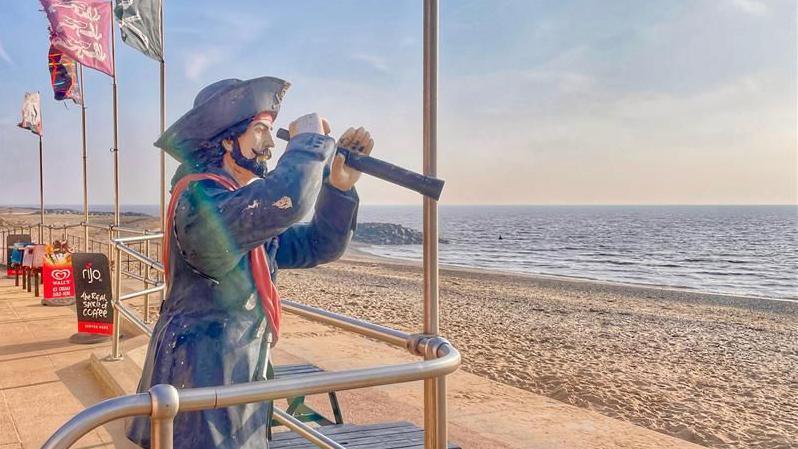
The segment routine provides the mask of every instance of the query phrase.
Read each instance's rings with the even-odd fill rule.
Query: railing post
[[[84,252],[88,252],[90,251],[89,244],[89,233],[88,226],[85,225],[87,224],[82,224],[83,228],[84,242],[83,250]]]
[[[439,0],[424,0],[423,23],[423,174],[430,176],[437,176],[437,112],[439,25]],[[438,204],[436,200],[424,197],[423,202],[423,260],[424,282],[424,333],[433,336],[439,335],[439,280],[438,257]],[[424,380],[424,407],[425,449],[445,449],[448,445],[447,441],[446,390],[445,376]],[[427,353],[427,360],[434,355]]]
[[[121,351],[121,346],[120,342],[121,336],[121,316],[118,308],[121,307],[120,299],[121,295],[121,263],[118,262],[121,260],[121,252],[119,248],[115,248],[114,255],[115,253],[116,262],[114,265],[114,280],[113,317],[112,344],[111,360],[121,360],[123,357]]]
[[[144,300],[144,322],[148,324],[150,323],[150,295],[146,294]],[[144,264],[144,278],[149,280],[151,272],[149,264]],[[148,258],[151,257],[150,252],[150,240],[146,240],[144,245],[145,247],[145,253]],[[145,289],[149,287],[149,283],[145,280],[144,285]]]
[[[114,260],[113,256],[112,247],[111,241],[112,241],[114,237],[113,234],[113,225],[111,225],[108,230],[108,257],[112,264],[118,263],[119,261],[118,259]]]
[[[173,449],[174,425],[173,427],[174,419],[179,409],[179,395],[178,391],[174,386],[165,384],[160,384],[152,387],[149,391],[151,398],[152,406],[150,432],[151,449]]]
[[[48,225],[48,241],[51,242],[52,242],[52,225]],[[43,242],[40,242],[40,244],[43,244]]]

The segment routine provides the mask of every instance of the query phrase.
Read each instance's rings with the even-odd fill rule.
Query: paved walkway
[[[13,285],[13,281],[0,278],[0,449],[37,448],[61,425],[83,409],[108,397],[134,391],[146,347],[146,336],[132,336],[122,345],[127,356],[123,362],[101,362],[109,350],[109,343],[88,346],[69,343],[69,338],[76,330],[75,310],[70,307],[44,307],[32,295]],[[699,448],[692,444],[460,371],[448,381],[450,404],[450,438],[468,448],[520,448],[531,449],[600,448]],[[410,354],[377,342],[292,316],[287,314],[282,338],[275,355],[277,363],[312,362],[330,371],[416,360]],[[403,384],[339,393],[345,421],[361,423],[408,420],[420,425],[422,421],[422,382]],[[136,448],[123,437],[122,422],[114,422],[88,434],[74,448]],[[307,401],[329,414],[329,406],[324,396],[318,394]]]
[[[108,343],[96,345],[78,345],[70,343],[69,338],[76,330],[76,313],[73,307],[48,307],[40,305],[39,299],[15,286],[13,279],[5,279],[4,272],[0,284],[0,449],[38,449],[56,429],[83,409],[108,397],[89,368],[89,354],[101,347],[109,347]],[[129,447],[121,439],[122,432],[121,423],[115,423],[92,432],[82,439],[73,448],[100,448]]]

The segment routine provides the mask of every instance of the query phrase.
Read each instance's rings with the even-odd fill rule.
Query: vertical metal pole
[[[144,300],[144,322],[148,324],[150,323],[150,294],[146,294]],[[150,252],[150,240],[145,240],[145,248],[144,252],[148,258],[151,257]],[[150,276],[150,268],[149,264],[145,264],[144,273],[144,278],[149,280]],[[146,290],[149,286],[148,281],[143,282]]]
[[[108,257],[111,264],[115,264],[114,253],[113,254],[111,242],[114,237],[113,234],[113,226],[110,226],[108,232]]]
[[[115,25],[112,21],[111,26],[111,41],[113,74],[112,79],[113,123],[113,143],[114,165],[114,225],[119,226],[120,222],[119,185],[118,109],[117,86],[115,55]],[[113,253],[115,257],[113,258],[114,274],[114,295],[112,349],[111,360],[122,360],[120,340],[121,336],[121,319],[118,310],[121,287],[121,252],[117,248]],[[112,245],[112,240],[114,237],[114,226],[109,227],[109,253],[111,253]]]
[[[151,449],[173,449],[173,444],[174,429],[173,422],[175,417],[179,409],[179,395],[178,391],[174,386],[166,384],[160,384],[152,387],[149,391],[152,401],[150,438],[151,442],[150,445]]]
[[[165,53],[164,30],[164,19],[163,2],[161,2],[160,15],[160,35],[162,46],[162,59],[160,62],[160,135],[165,132],[165,112],[166,107],[165,98]],[[165,158],[165,151],[161,149],[160,156],[160,210],[161,230],[164,230],[166,210],[166,181]]]
[[[43,139],[41,135],[39,135],[39,162],[40,168],[39,172],[40,178],[40,212],[39,235],[39,244],[43,243],[43,236],[44,214],[43,189]]]
[[[166,128],[165,123],[166,119],[165,78],[165,49],[164,12],[163,8],[164,2],[161,2],[160,15],[160,34],[162,46],[162,59],[160,63],[160,134],[164,133]],[[161,223],[160,228],[163,233],[170,232],[165,229],[167,208],[166,193],[166,184],[165,151],[161,149],[160,156],[160,219]],[[164,290],[159,293],[159,299],[162,303],[164,299]],[[145,316],[149,317],[149,308],[146,309]]]
[[[121,316],[118,310],[121,304],[119,299],[121,295],[121,262],[121,252],[119,248],[115,248],[115,259],[117,262],[114,266],[114,297],[112,302],[113,307],[112,349],[110,359],[115,360],[122,360],[120,338],[121,340]]]
[[[79,76],[80,82],[81,109],[82,131],[82,161],[83,183],[83,205],[84,223],[88,224],[89,220],[88,197],[87,166],[87,144],[86,121],[86,101],[84,87],[83,65],[79,64],[80,70]],[[81,249],[85,252],[89,252],[88,248],[89,232],[88,227],[83,225],[83,233],[84,243]]]
[[[424,175],[437,176],[437,103],[438,71],[438,0],[424,0],[423,39],[424,52],[423,59],[423,82],[424,86],[423,97],[423,165]],[[437,201],[424,196],[423,203],[424,307],[424,333],[430,335],[439,335],[438,236],[438,224]],[[447,448],[446,398],[445,377],[424,380],[425,448],[430,449]]]
[[[111,46],[113,74],[112,79],[113,120],[113,141],[114,163],[114,224],[118,227],[120,224],[119,179],[119,152],[118,129],[118,105],[117,84],[115,58],[115,40],[114,23],[111,23]]]

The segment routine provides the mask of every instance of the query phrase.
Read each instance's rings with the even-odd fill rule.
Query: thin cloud
[[[10,65],[15,65],[14,61],[12,60],[6,51],[3,46],[2,41],[0,41],[0,58]]]
[[[350,58],[353,60],[365,63],[373,69],[380,72],[387,73],[390,71],[389,67],[385,60],[379,57],[371,55],[360,53],[350,55]]]
[[[758,0],[732,0],[732,4],[737,8],[742,11],[748,14],[756,16],[764,16],[768,14],[769,10],[768,6],[764,3]]]
[[[177,27],[177,32],[191,39],[192,45],[206,48],[200,51],[188,51],[183,64],[184,74],[189,80],[198,81],[214,66],[224,62],[238,59],[252,44],[263,40],[263,37],[271,27],[270,23],[261,16],[230,10],[212,11],[204,9],[192,12],[191,19],[192,27]],[[203,30],[195,34],[194,29]]]
[[[187,55],[184,68],[185,77],[193,81],[198,81],[210,67],[222,61],[222,53],[217,49],[209,49],[207,50]]]

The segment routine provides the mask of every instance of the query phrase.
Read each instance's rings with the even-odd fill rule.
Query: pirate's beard
[[[272,155],[268,148],[265,149],[265,155],[261,156],[255,151],[256,157],[251,159],[247,158],[242,154],[240,145],[237,138],[233,138],[232,141],[233,145],[232,156],[236,164],[245,169],[262,178],[265,177],[268,172],[267,160]]]

